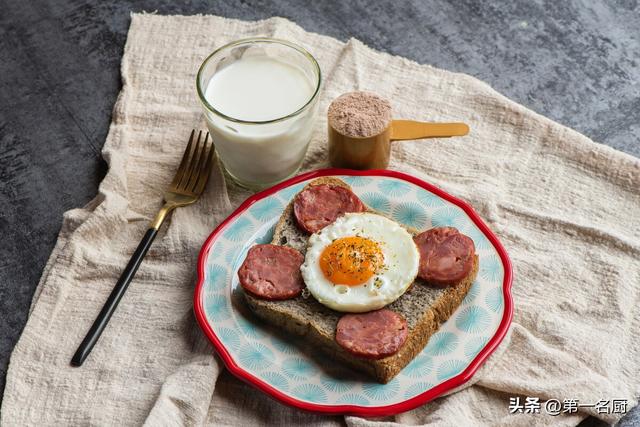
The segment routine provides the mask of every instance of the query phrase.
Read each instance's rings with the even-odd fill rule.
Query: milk
[[[300,69],[295,66],[274,58],[263,56],[256,57],[245,57],[225,68],[213,75],[208,84],[205,96],[208,102],[217,110],[228,116],[245,121],[266,121],[281,118],[301,109],[311,97],[315,89],[313,85]]]
[[[243,57],[215,71],[208,81],[204,94],[209,105],[223,115],[205,108],[208,126],[220,158],[230,175],[244,185],[255,188],[262,188],[280,181],[295,173],[303,160],[313,129],[313,118],[317,109],[314,95],[318,81],[312,81],[313,76],[306,73],[296,64],[266,55],[255,55]],[[312,99],[312,103],[304,111],[290,118],[269,123],[245,123],[250,122],[263,122],[280,119],[295,113],[306,105]]]

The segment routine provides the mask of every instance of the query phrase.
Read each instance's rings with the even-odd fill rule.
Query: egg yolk
[[[361,237],[346,237],[335,240],[323,250],[319,261],[320,267],[325,277],[334,284],[339,284],[353,286],[363,284],[373,276],[384,264],[384,259],[383,254],[378,243],[369,239]]]

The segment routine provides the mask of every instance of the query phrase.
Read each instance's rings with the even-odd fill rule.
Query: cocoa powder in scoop
[[[334,100],[330,105],[328,111],[328,119],[330,126],[342,134],[351,137],[369,137],[381,133],[389,124],[392,118],[392,110],[391,105],[388,101],[373,93],[361,91],[356,91],[343,94]]]

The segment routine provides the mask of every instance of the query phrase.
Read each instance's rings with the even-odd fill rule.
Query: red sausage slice
[[[473,267],[475,248],[473,240],[459,232],[455,227],[440,227],[428,230],[413,237],[420,254],[420,262],[418,276],[430,283],[439,286],[447,286],[455,284],[467,276]]]
[[[345,213],[354,212],[363,212],[365,207],[361,200],[351,191],[347,188],[340,186],[322,184],[311,186],[298,193],[294,200],[294,212],[298,225],[304,230],[310,233],[315,233],[334,221],[337,218]]]
[[[336,333],[336,342],[350,353],[356,356],[371,359],[378,359],[390,356],[397,352],[407,339],[408,333],[407,321],[399,314],[388,309],[385,308],[365,313],[344,315],[338,322]]]
[[[300,295],[304,287],[303,279],[300,271],[300,267],[304,260],[304,256],[296,250],[290,247],[267,244],[254,245],[249,251],[246,258],[238,271],[239,282],[244,290],[255,297],[270,300],[282,300],[292,298]]]

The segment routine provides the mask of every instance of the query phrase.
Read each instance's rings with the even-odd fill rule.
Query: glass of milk
[[[313,56],[303,48],[288,41],[269,38],[252,38],[235,41],[216,50],[202,63],[197,76],[197,92],[203,107],[208,127],[216,147],[219,158],[229,175],[240,184],[251,189],[262,189],[279,182],[295,174],[301,165],[312,135],[321,80],[320,68]]]

